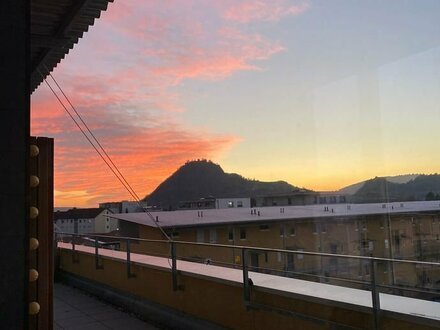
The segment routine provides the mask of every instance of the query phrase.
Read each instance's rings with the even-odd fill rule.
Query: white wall
[[[91,219],[58,219],[56,222],[57,227],[57,231],[60,231],[66,233],[75,233],[75,222],[79,223],[78,224],[78,228],[77,233],[79,234],[92,233],[94,230],[94,220],[93,218]]]
[[[108,214],[111,214],[112,212],[106,209],[98,215],[95,219],[94,233],[108,233],[112,231],[117,230],[119,223],[117,219],[113,219],[108,217]]]
[[[67,233],[75,233],[75,222],[77,222],[77,228],[78,228],[76,233],[80,234],[95,233],[108,233],[117,230],[119,226],[119,220],[110,218],[107,215],[113,213],[106,209],[101,212],[96,218],[82,219],[59,219],[55,222],[56,224],[56,231]]]

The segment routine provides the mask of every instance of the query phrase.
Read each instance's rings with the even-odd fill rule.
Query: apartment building
[[[145,209],[147,208],[147,202],[143,201],[120,201],[116,202],[107,202],[99,203],[99,208],[107,209],[114,213],[124,213],[141,212]]]
[[[252,246],[296,251],[319,252],[334,254],[431,261],[438,261],[440,254],[440,205],[438,201],[378,204],[346,204],[279,207],[196,210],[151,213],[152,218],[144,213],[120,214],[112,215],[120,220],[120,235],[148,239],[164,239],[159,227],[175,240],[205,243],[226,244],[234,246]],[[296,276],[321,275],[367,281],[370,277],[370,265],[366,262],[334,257],[320,257],[298,254],[252,251],[250,255],[250,264],[260,271],[269,273],[286,272]],[[430,287],[440,287],[440,272],[435,269],[410,266],[403,263],[392,263],[384,261],[378,264],[378,279],[382,284],[404,285]],[[179,248],[178,255],[189,260],[224,264],[232,267],[241,264],[241,255],[232,248],[223,251],[205,246],[185,246]],[[133,251],[164,255],[169,254],[168,247],[142,242],[131,247]]]
[[[81,234],[92,233],[108,233],[118,229],[118,220],[113,218],[109,218],[108,215],[113,213],[110,210],[102,208],[74,208],[66,211],[58,211],[54,212],[54,217],[55,231],[57,232]]]

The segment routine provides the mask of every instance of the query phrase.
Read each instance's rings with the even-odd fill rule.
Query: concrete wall
[[[94,220],[94,231],[92,232],[99,233],[108,233],[117,230],[119,226],[119,222],[118,220],[113,218],[109,218],[108,215],[112,213],[112,212],[106,209],[97,216]]]
[[[94,223],[95,219],[94,218],[90,218],[88,219],[59,219],[56,221],[57,229],[58,230],[65,233],[79,233],[77,234],[93,233],[94,231]],[[77,232],[75,232],[75,228],[77,228]]]

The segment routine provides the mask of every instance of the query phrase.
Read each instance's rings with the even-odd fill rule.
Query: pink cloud
[[[223,17],[227,20],[237,22],[243,24],[247,24],[252,22],[265,21],[276,21],[286,16],[292,16],[297,15],[305,11],[309,7],[308,2],[299,2],[296,4],[289,4],[289,2],[284,0],[260,1],[250,0],[252,1],[243,1],[230,6],[224,13]]]
[[[284,17],[295,15],[306,9],[305,5],[293,4],[280,0],[264,2],[187,0],[155,2],[139,0],[128,0],[114,2],[57,69],[55,75],[74,104],[136,190],[143,197],[186,160],[197,158],[210,158],[226,151],[239,141],[239,137],[198,128],[196,132],[183,124],[182,116],[186,110],[182,104],[178,88],[184,80],[192,79],[214,81],[227,78],[240,71],[261,70],[263,61],[286,49],[279,41],[266,38],[257,29],[247,30],[244,25],[251,22],[274,22]],[[90,147],[43,83],[32,99],[32,134],[53,136],[56,140],[55,173],[56,205],[96,205],[97,201],[125,199],[130,197],[121,185],[106,168],[102,161]]]

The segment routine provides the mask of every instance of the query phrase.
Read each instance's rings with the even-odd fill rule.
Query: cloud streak
[[[305,4],[282,1],[232,1],[212,2],[191,0],[158,2],[154,1],[128,0],[114,2],[71,54],[59,66],[55,73],[66,92],[115,161],[139,195],[144,196],[186,160],[198,158],[211,158],[227,150],[240,141],[240,137],[189,127],[184,123],[182,115],[186,110],[180,102],[179,87],[185,80],[198,80],[215,81],[227,78],[239,71],[261,70],[263,61],[285,50],[281,42],[264,37],[255,29],[246,29],[246,25],[262,22],[274,22],[289,16],[295,16],[306,9]],[[47,89],[43,84],[32,98],[32,134],[54,136],[56,142],[55,171],[56,205],[96,205],[97,201],[128,199],[127,194],[87,143]]]

